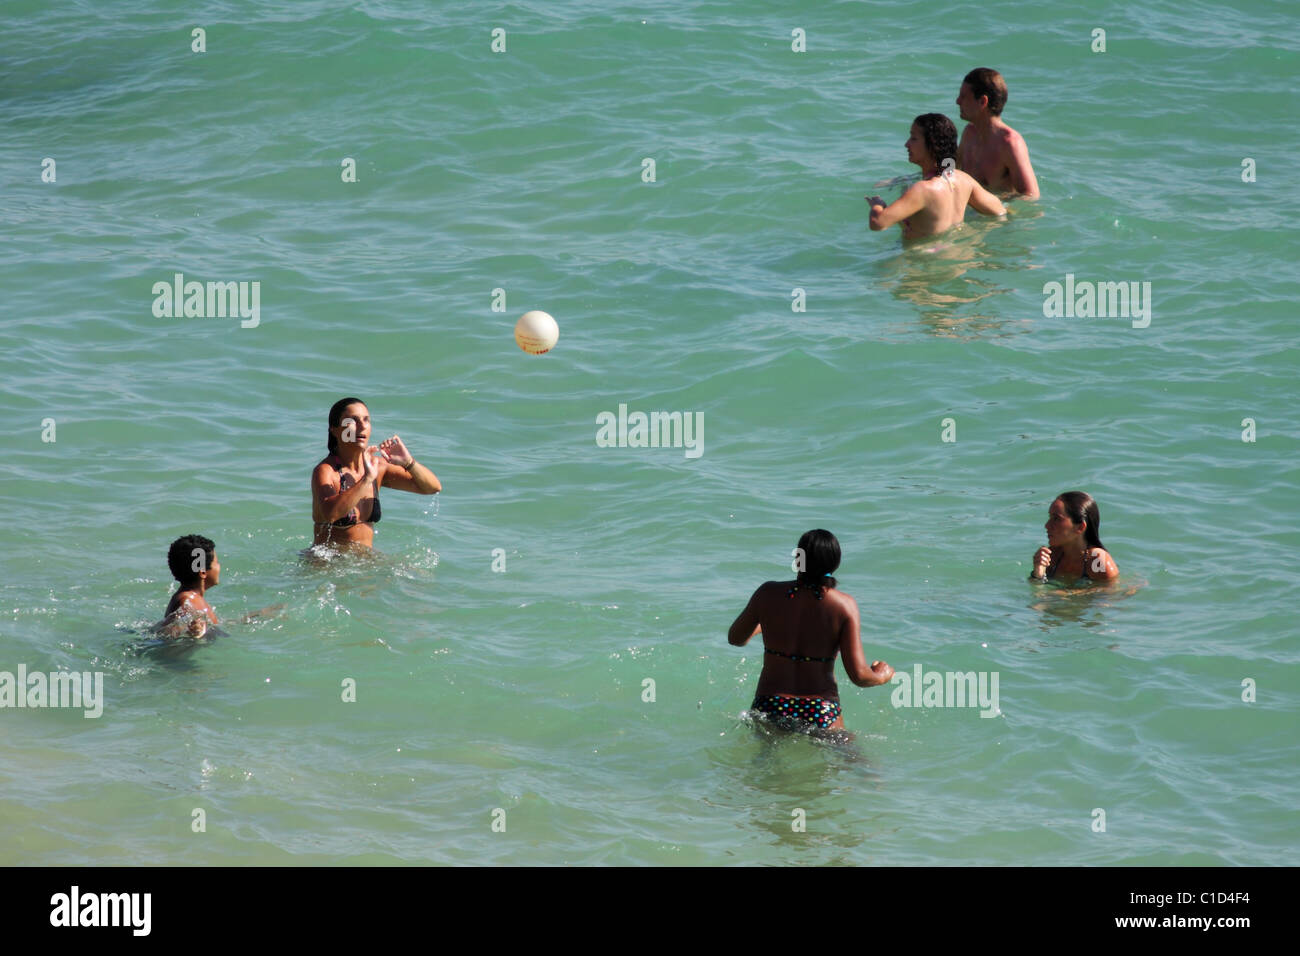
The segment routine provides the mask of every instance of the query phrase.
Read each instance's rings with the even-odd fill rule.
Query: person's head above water
[[[923,171],[932,166],[939,172],[944,172],[944,159],[952,159],[947,168],[955,169],[958,141],[956,128],[950,119],[942,114],[933,113],[917,116],[913,122],[908,140],[906,144],[909,161],[921,166]]]
[[[998,71],[988,68],[978,68],[969,72],[964,79],[957,103],[961,109],[962,119],[974,120],[979,111],[981,97],[987,97],[987,112],[993,116],[1000,116],[1007,101],[1008,93],[1005,81]],[[970,99],[968,103],[962,102],[968,91]]]
[[[1045,525],[1049,546],[1058,547],[1068,545],[1077,536],[1081,536],[1085,547],[1106,549],[1099,537],[1100,518],[1098,505],[1089,494],[1079,491],[1069,491],[1058,496],[1049,508],[1049,518]]]
[[[354,443],[359,442],[363,443],[370,435],[370,423],[368,409],[363,401],[354,397],[346,397],[334,403],[329,412],[328,421],[327,443],[329,451],[334,454],[338,454],[338,441],[341,436],[344,441]],[[353,422],[350,431],[344,423],[348,418]]]
[[[838,541],[832,533],[823,529],[815,529],[807,532],[799,539],[798,548],[803,557],[803,569],[797,573],[798,583],[813,587],[836,587],[837,583],[832,574],[839,566],[841,559],[841,549]]]
[[[177,539],[170,545],[167,557],[168,566],[175,579],[180,583],[182,589],[190,590],[196,587],[202,578],[206,587],[212,587],[218,584],[220,567],[216,555],[214,542],[208,538],[200,535],[190,534]]]

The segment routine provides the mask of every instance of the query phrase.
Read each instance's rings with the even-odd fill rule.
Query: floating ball
[[[533,310],[522,315],[516,324],[514,333],[516,342],[522,350],[531,354],[542,354],[552,349],[558,340],[559,332],[558,325],[552,316],[543,311]]]

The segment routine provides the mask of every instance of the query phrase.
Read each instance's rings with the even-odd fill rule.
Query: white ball
[[[555,346],[559,336],[558,325],[552,316],[543,311],[533,310],[522,315],[515,326],[515,339],[520,348],[531,354],[543,354]]]

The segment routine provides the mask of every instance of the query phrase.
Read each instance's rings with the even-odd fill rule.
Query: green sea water
[[[1298,863],[1297,424],[1296,86],[1300,19],[1289,2],[1116,4],[730,3],[41,3],[11,0],[0,9],[0,341],[8,454],[0,465],[0,671],[102,671],[105,702],[99,719],[68,709],[0,709],[0,864],[801,864],[1270,865]],[[786,578],[799,534],[830,528],[844,547],[839,586],[861,604],[865,653],[898,669],[1000,675],[997,716],[967,707],[895,707],[890,688],[856,689],[839,673],[850,748],[761,733],[745,717],[763,661],[761,644],[730,648],[725,630],[761,581]],[[864,194],[911,171],[902,145],[915,114],[956,111],[960,78],[976,65],[999,68],[1011,88],[1005,119],[1027,139],[1044,198],[916,249],[868,228]],[[398,432],[446,489],[433,500],[386,490],[375,559],[311,562],[309,473],[323,453],[328,406],[351,393],[368,402],[378,438]],[[173,590],[164,558],[169,541],[191,531],[215,538],[224,571],[209,598],[225,622],[277,602],[285,612],[177,656],[132,651]],[[1110,591],[1033,588],[1024,581],[1052,498],[1077,487],[1094,495],[1123,581]],[[155,316],[153,287],[179,273],[194,281],[259,282],[259,318]],[[701,450],[598,446],[597,416],[627,408],[703,415]],[[1149,283],[1150,317],[1046,315],[1044,285],[1073,281]],[[513,344],[514,319],[536,307],[559,320],[558,347],[535,358]]]

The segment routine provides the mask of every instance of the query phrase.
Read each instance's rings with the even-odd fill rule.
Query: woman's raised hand
[[[1034,569],[1033,576],[1037,578],[1042,578],[1046,576],[1046,572],[1052,561],[1052,555],[1051,548],[1047,546],[1042,546],[1036,553],[1034,560]]]
[[[363,480],[371,481],[372,483],[377,482],[379,473],[378,464],[378,460],[374,452],[380,451],[374,446],[370,446],[362,457],[364,472]]]
[[[400,438],[395,435],[380,444],[379,448],[387,457],[391,461],[398,466],[405,467],[414,463],[414,459]]]

